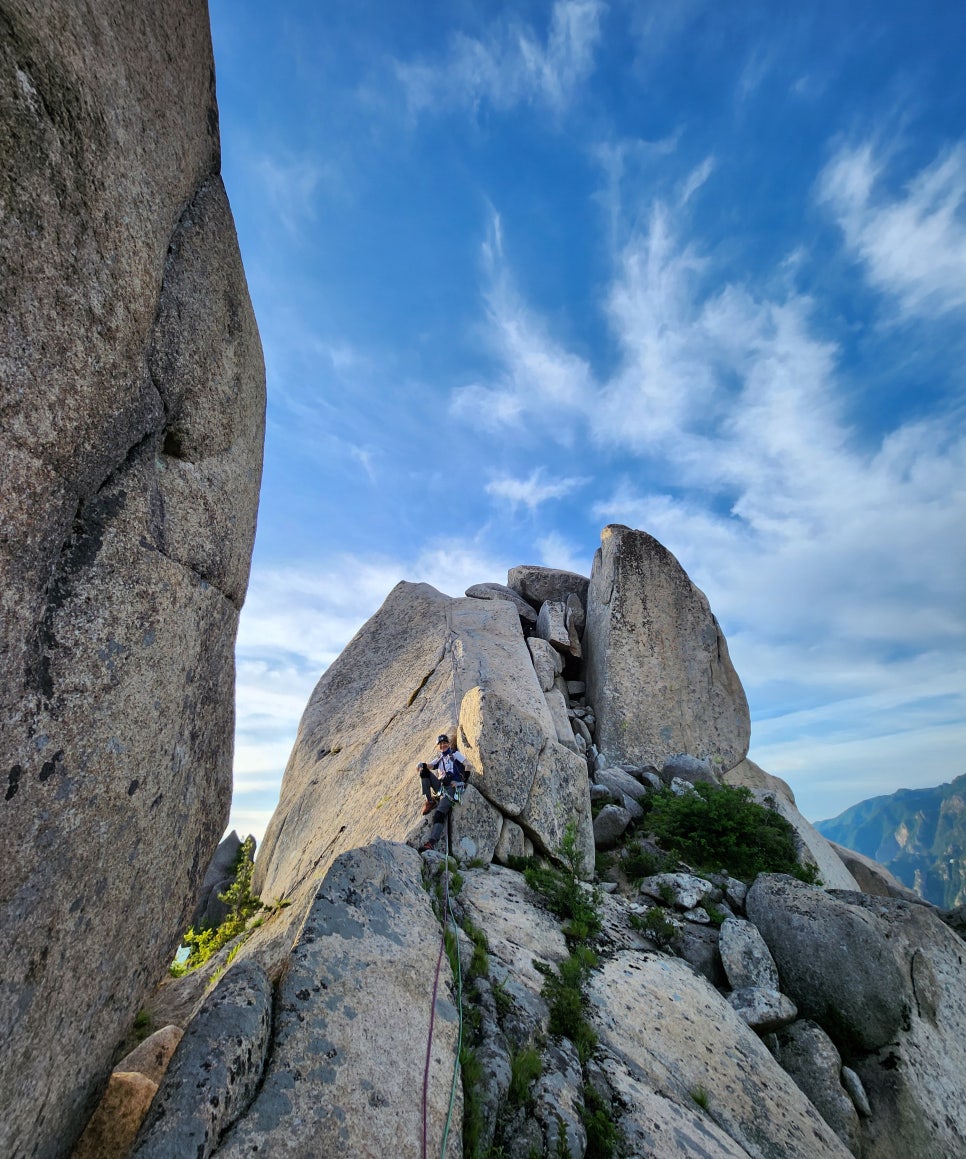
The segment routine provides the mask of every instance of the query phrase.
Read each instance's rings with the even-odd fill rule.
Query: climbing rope
[[[441,938],[434,979],[424,1073],[422,1112],[422,1159],[428,1158],[428,1092],[432,1042],[435,1022],[435,1012],[446,933],[450,920],[449,897],[449,816],[444,831],[444,899],[441,929]],[[456,982],[458,1025],[458,1037],[449,1104],[441,1145],[440,1159],[445,1158],[455,1101],[456,1089],[460,1071],[460,1058],[463,1037],[462,970],[459,935],[456,935]],[[450,609],[447,608],[447,623],[449,630],[449,643],[452,666],[453,729],[458,729],[457,677],[457,652],[460,642],[452,626]],[[454,736],[454,748],[458,746],[458,738]]]
[[[447,828],[445,835],[445,858],[443,874],[444,890],[444,900],[441,939],[434,980],[429,1031],[424,1072],[422,1150],[423,1159],[428,1159],[428,1089],[432,1041],[435,1019],[435,1009],[447,928],[449,923],[449,895],[448,891],[449,875],[449,845]],[[458,1026],[458,1036],[449,1104],[441,1145],[440,1158],[445,1158],[455,1101],[457,1083],[460,1072],[460,1059],[463,1035],[462,970],[460,944],[458,934],[456,939],[456,954],[457,964],[456,975]]]

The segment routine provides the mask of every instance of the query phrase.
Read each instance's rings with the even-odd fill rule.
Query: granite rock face
[[[429,1067],[426,1119],[430,1153],[438,1153],[448,1108],[457,1038],[457,1011],[451,999],[452,976],[444,958],[440,985],[433,995],[441,933],[421,879],[420,857],[412,848],[377,841],[366,848],[341,855],[322,882],[294,946],[279,991],[273,1046],[264,1080],[251,1106],[236,1122],[216,1150],[219,1159],[237,1159],[257,1153],[278,1158],[344,1154],[417,1158],[421,1154],[423,1069]],[[459,1086],[451,1130],[455,1142],[461,1137],[461,1092]],[[433,1033],[429,1036],[429,1016],[435,1006]]]
[[[235,633],[247,582],[255,524],[264,424],[264,372],[258,335],[222,182],[207,7],[199,0],[163,0],[149,9],[112,0],[90,6],[0,3],[0,206],[0,373],[4,526],[0,541],[0,759],[3,771],[0,938],[5,956],[0,1012],[5,1047],[0,1063],[0,1153],[51,1157],[68,1152],[109,1074],[112,1050],[169,961],[227,818],[231,781]]]
[[[228,1127],[250,1103],[261,1080],[272,1028],[272,988],[263,970],[254,963],[246,960],[233,967],[220,981],[190,1025],[162,1079],[157,1094],[138,1135],[131,1159],[163,1159],[175,1155],[190,1155],[196,1159],[207,1159]]]
[[[675,558],[649,534],[614,524],[603,529],[601,546],[595,556],[587,599],[587,620],[583,639],[587,699],[595,707],[598,745],[612,763],[652,764],[660,768],[669,756],[682,752],[709,762],[719,776],[740,762],[747,754],[751,726],[747,701],[728,654],[727,644],[704,595],[693,585]]]
[[[422,824],[417,761],[433,758],[435,736],[446,732],[469,760],[472,789],[503,815],[516,821],[541,850],[555,852],[567,822],[576,819],[589,866],[594,861],[588,785],[584,760],[562,747],[514,606],[507,601],[447,597],[427,584],[400,583],[321,678],[307,706],[283,781],[280,803],[267,830],[255,875],[255,891],[262,897],[293,896],[342,851],[376,839],[413,840]],[[454,839],[480,840],[491,857],[503,825],[479,804],[475,814],[482,829],[454,818]]]
[[[875,915],[830,894],[781,874],[760,874],[747,894],[746,907],[748,917],[757,927],[777,964],[782,991],[795,1001],[803,1017],[810,1018],[826,1029],[841,1050],[862,1055],[881,1048],[894,1039],[908,1012],[912,992],[897,963],[887,925]]]

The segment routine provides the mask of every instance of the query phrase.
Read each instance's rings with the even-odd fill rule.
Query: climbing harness
[[[428,1091],[432,1041],[435,1021],[435,1011],[445,940],[450,918],[448,885],[449,879],[448,862],[449,856],[448,827],[445,834],[443,879],[444,885],[444,900],[442,922],[442,931],[432,993],[430,1020],[424,1072],[422,1118],[422,1159],[428,1158]],[[457,1080],[459,1076],[463,1034],[462,969],[459,936],[455,936],[457,966],[456,973],[456,989],[458,1021],[458,1037],[449,1104],[441,1145],[440,1159],[445,1158],[455,1100]]]

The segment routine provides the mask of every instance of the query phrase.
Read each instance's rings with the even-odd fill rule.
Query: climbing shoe
[[[424,805],[422,811],[422,815],[427,815],[433,811],[436,806],[434,802],[427,800]]]
[[[434,851],[435,849],[435,844],[431,839],[419,847],[419,852]]]

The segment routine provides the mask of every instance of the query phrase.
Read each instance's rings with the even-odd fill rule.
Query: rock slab
[[[157,1094],[139,1134],[131,1159],[163,1159],[175,1155],[190,1155],[194,1159],[208,1159],[225,1131],[249,1104],[261,1079],[272,1027],[272,988],[263,970],[252,961],[239,962],[226,973],[192,1020],[162,1079]]]
[[[303,1159],[310,1155],[392,1156],[407,1159],[423,1155],[422,1084],[433,1009],[433,986],[441,934],[422,882],[420,856],[408,847],[379,841],[344,854],[329,868],[301,930],[280,988],[271,1059],[263,1083],[250,1109],[232,1128],[217,1151],[218,1159],[246,1159],[255,1152],[278,1159]],[[444,955],[430,1047],[428,1098],[428,1153],[438,1153],[449,1104],[457,1037],[457,1012],[452,999],[453,981]],[[462,1110],[459,1086],[450,1133],[460,1139]]]

